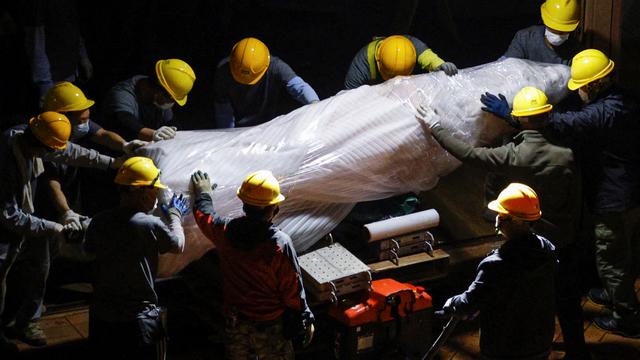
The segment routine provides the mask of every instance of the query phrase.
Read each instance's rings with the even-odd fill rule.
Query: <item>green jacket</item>
[[[505,176],[511,182],[520,182],[532,187],[539,196],[543,220],[534,225],[535,232],[550,240],[556,247],[564,247],[574,241],[581,213],[581,184],[579,171],[572,150],[555,144],[548,140],[547,136],[537,130],[524,130],[517,134],[511,142],[497,148],[474,147],[452,136],[449,131],[440,126],[435,126],[432,130],[432,134],[445,150],[461,161]]]

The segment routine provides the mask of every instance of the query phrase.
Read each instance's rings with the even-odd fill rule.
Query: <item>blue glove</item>
[[[484,111],[492,113],[501,118],[511,126],[516,129],[520,129],[522,125],[518,121],[511,116],[511,110],[507,101],[504,95],[498,93],[499,98],[494,95],[487,92],[481,96],[480,100],[486,106],[481,108]]]
[[[183,216],[189,213],[190,209],[188,201],[182,194],[178,195],[174,193],[168,205],[162,204],[162,209],[166,214],[173,213],[180,216]]]
[[[498,93],[499,98],[494,95],[487,92],[481,96],[480,100],[485,107],[482,107],[482,110],[492,113],[501,118],[505,119],[510,118],[510,114],[511,110],[507,100],[504,95]]]

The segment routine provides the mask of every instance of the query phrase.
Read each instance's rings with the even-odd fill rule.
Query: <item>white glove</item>
[[[453,312],[453,307],[452,303],[453,297],[449,298],[448,298],[442,308],[445,312]]]
[[[69,209],[62,215],[61,220],[62,225],[67,226],[68,224],[70,231],[80,231],[82,230],[81,215],[74,212],[73,210]]]
[[[76,223],[72,222],[71,223],[64,225],[59,224],[55,227],[53,235],[57,241],[62,242],[67,242],[68,238],[72,233],[82,231],[82,226],[80,222]]]
[[[141,140],[136,139],[128,142],[125,142],[122,147],[122,150],[125,154],[130,155],[134,154],[138,149],[149,144],[149,142]]]
[[[416,117],[420,122],[422,124],[429,130],[430,130],[437,126],[440,126],[439,116],[437,112],[430,107],[423,104],[416,109],[417,111]]]
[[[177,128],[175,127],[163,126],[153,132],[153,141],[159,141],[172,139],[175,137]]]
[[[81,72],[83,81],[87,81],[91,80],[93,76],[94,70],[93,66],[91,62],[88,58],[81,58],[79,62]]]
[[[437,71],[442,70],[446,75],[450,76],[454,75],[458,73],[458,70],[455,64],[450,62],[445,62],[437,67],[435,70]]]

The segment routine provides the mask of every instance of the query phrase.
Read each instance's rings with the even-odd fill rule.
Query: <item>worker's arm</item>
[[[50,177],[47,181],[48,186],[51,191],[51,199],[56,210],[57,214],[63,214],[70,210],[67,199],[63,191],[60,183],[58,178],[54,177]]]
[[[427,46],[424,42],[417,38],[409,35],[404,36],[411,41],[415,48],[417,56],[417,65],[422,71],[429,72],[436,71],[445,61],[438,56],[434,51]]]
[[[306,298],[301,271],[298,261],[296,252],[288,235],[279,231],[277,234],[278,238],[277,243],[281,250],[286,260],[282,263],[277,272],[279,280],[279,292],[282,300],[287,307],[296,311],[300,311],[302,318],[309,321],[313,321],[314,317],[308,305]]]
[[[507,58],[513,58],[526,59],[527,57],[526,49],[525,44],[528,39],[524,38],[526,34],[521,30],[516,33],[513,38],[507,50],[500,59]]]
[[[72,166],[79,167],[96,168],[104,170],[117,167],[117,163],[114,158],[102,154],[92,149],[88,149],[74,143],[68,142],[66,148],[63,150],[48,152],[41,157],[45,160]]]
[[[449,299],[446,305],[450,308],[445,310],[453,311],[458,314],[473,314],[480,310],[483,306],[492,300],[492,296],[497,293],[498,286],[501,280],[498,271],[499,261],[490,256],[482,261],[478,267],[477,275],[466,291]]]
[[[548,128],[560,138],[584,139],[590,135],[611,125],[607,121],[613,118],[611,111],[606,108],[602,103],[588,104],[579,111],[555,112],[551,112]]]
[[[474,166],[481,167],[493,171],[497,171],[512,164],[513,156],[512,146],[510,144],[496,148],[474,147],[456,138],[447,130],[440,125],[436,125],[430,130],[433,136],[443,148],[459,160]]]
[[[174,253],[181,253],[184,251],[185,243],[185,237],[181,221],[181,215],[179,211],[172,211],[173,208],[167,212],[168,224],[166,225],[159,219],[154,223],[152,228],[153,236],[158,242],[159,253],[162,254],[167,252]]]
[[[153,134],[155,130],[150,128],[146,128],[141,122],[133,113],[126,111],[118,111],[112,114],[112,122],[121,134],[126,139],[138,139],[146,141],[153,141]]]
[[[291,95],[294,99],[303,104],[308,104],[319,101],[319,98],[314,89],[299,76],[295,76],[295,77],[288,81],[286,85],[287,92]]]
[[[197,193],[193,207],[194,217],[199,228],[207,238],[211,240],[215,245],[216,239],[216,233],[223,230],[228,220],[224,217],[220,216],[214,211],[211,193],[205,192]]]
[[[366,84],[369,84],[371,80],[371,70],[368,62],[367,53],[367,46],[365,46],[355,55],[350,65],[344,80],[344,89],[353,89]],[[377,69],[373,69],[377,74]],[[373,64],[374,68],[377,65]]]
[[[5,168],[0,174],[0,203],[2,207],[2,214],[0,214],[0,221],[5,229],[17,234],[31,237],[48,236],[53,236],[63,225],[37,217],[24,211],[17,199],[17,194],[23,192],[23,186],[18,168]]]
[[[311,86],[295,73],[289,65],[278,57],[273,56],[271,59],[269,71],[283,84],[287,92],[297,101],[303,104],[308,104],[319,100],[318,96]]]
[[[91,141],[98,144],[106,147],[113,150],[119,151],[123,151],[123,148],[126,142],[121,136],[114,132],[110,131],[100,128],[95,134],[90,137]]]
[[[215,108],[215,120],[216,128],[235,128],[235,118],[233,108],[230,102],[217,102],[217,100],[214,104]]]

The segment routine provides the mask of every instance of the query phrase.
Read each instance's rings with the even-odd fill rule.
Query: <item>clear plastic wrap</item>
[[[270,169],[280,181],[283,194],[287,197],[275,222],[282,230],[290,235],[298,251],[304,251],[329,232],[347,215],[356,202],[380,199],[411,191],[418,192],[432,189],[440,179],[461,164],[441,148],[423,129],[415,117],[415,108],[424,103],[431,107],[443,126],[452,130],[460,138],[477,145],[488,144],[508,130],[503,121],[481,110],[480,95],[486,92],[503,93],[510,101],[517,91],[524,86],[535,86],[546,92],[552,104],[560,101],[566,94],[566,84],[570,74],[568,66],[536,63],[517,59],[507,59],[462,70],[451,78],[441,72],[396,78],[376,86],[364,86],[338,94],[315,104],[308,105],[256,127],[220,130],[182,131],[172,140],[159,142],[146,148],[143,155],[152,157],[162,171],[162,180],[173,191],[188,194],[190,174],[199,169],[207,172],[218,187],[214,192],[214,207],[219,214],[234,217],[242,215],[241,202],[236,196],[236,190],[246,175],[258,169]],[[175,273],[213,247],[196,226],[192,215],[187,215],[184,224],[187,241],[185,253],[180,255],[162,255],[160,265],[161,276]]]

